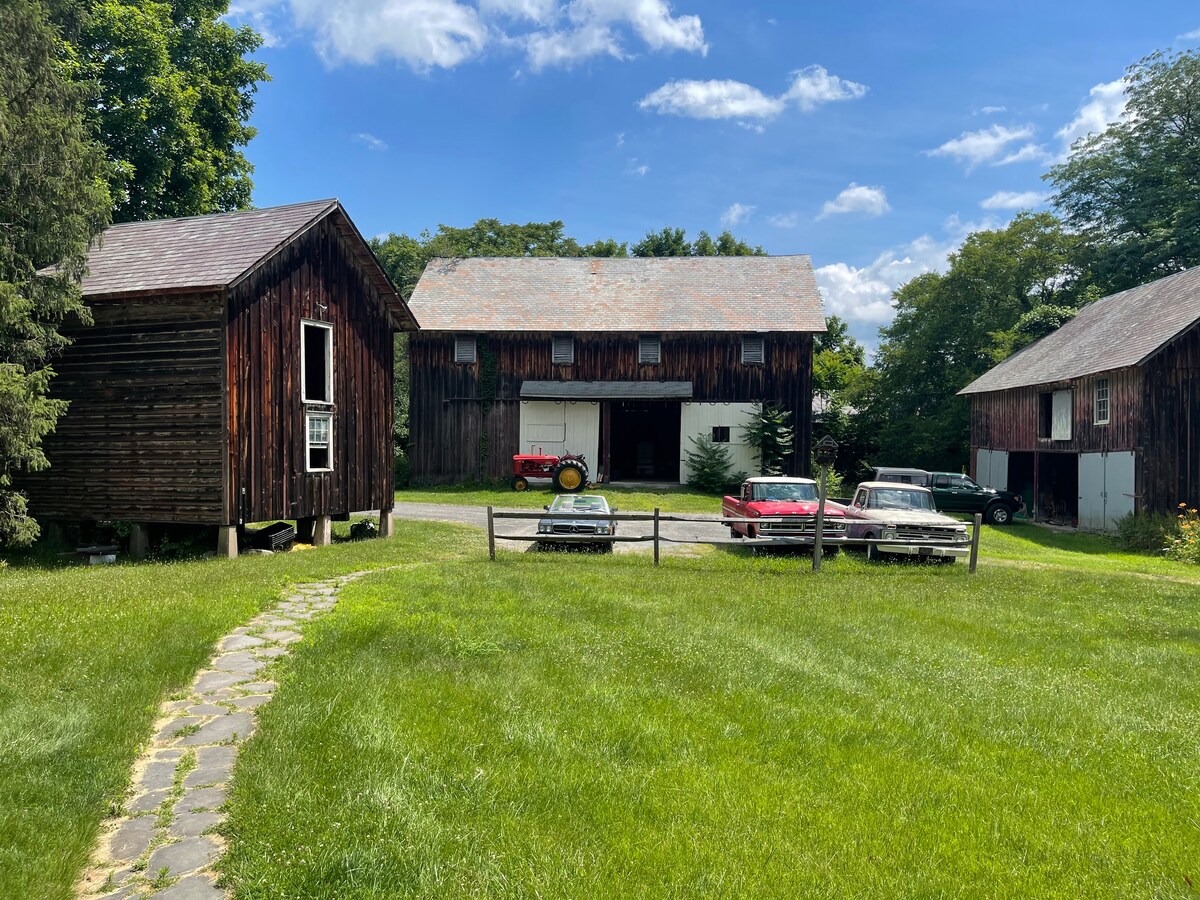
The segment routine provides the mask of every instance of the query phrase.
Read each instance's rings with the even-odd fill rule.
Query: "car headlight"
[[[552,525],[548,523],[539,523],[537,529],[539,534],[547,534],[552,532]]]
[[[611,530],[609,525],[602,525],[597,525],[596,533],[602,535],[609,535]]]
[[[897,538],[897,532],[894,526],[889,526],[882,529],[881,534],[881,538],[884,540],[893,540]]]

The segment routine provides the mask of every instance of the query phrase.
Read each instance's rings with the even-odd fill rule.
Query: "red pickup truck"
[[[784,537],[811,544],[815,539],[815,521],[818,504],[818,486],[813,479],[793,477],[764,476],[747,479],[742,486],[740,496],[724,496],[722,503],[722,518],[741,519],[768,518],[761,523],[732,521],[726,523],[733,537],[765,538]],[[823,543],[842,544],[846,538],[845,510],[840,506],[827,501],[825,505],[822,538]]]

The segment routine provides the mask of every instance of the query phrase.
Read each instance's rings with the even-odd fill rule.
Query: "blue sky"
[[[259,91],[253,122],[260,132],[247,151],[256,168],[254,202],[262,206],[338,196],[365,235],[467,225],[484,216],[520,222],[561,219],[580,241],[611,237],[632,242],[666,225],[715,234],[725,228],[774,254],[811,253],[829,310],[843,316],[868,343],[890,318],[889,292],[915,274],[944,265],[946,255],[973,228],[1002,225],[1021,207],[1041,205],[1047,187],[1040,177],[1077,136],[1111,121],[1122,109],[1121,75],[1128,65],[1158,48],[1200,46],[1200,7],[1177,2],[929,2],[834,4],[633,0],[235,0],[230,18],[255,24],[269,39],[259,55],[274,79]]]

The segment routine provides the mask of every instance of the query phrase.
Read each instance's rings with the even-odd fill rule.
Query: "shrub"
[[[1121,545],[1128,549],[1141,552],[1161,552],[1168,543],[1177,526],[1177,522],[1174,516],[1167,514],[1143,514],[1130,513],[1116,520],[1117,539]]]
[[[350,528],[350,536],[351,540],[360,540],[372,538],[378,536],[378,525],[373,519],[361,519],[353,522]]]
[[[412,471],[411,463],[407,455],[397,453],[394,459],[394,489],[403,489],[410,486]]]
[[[795,432],[791,424],[791,413],[783,407],[768,403],[756,404],[753,414],[741,428],[744,443],[754,449],[759,459],[761,475],[782,475],[787,456],[793,451]]]
[[[1200,565],[1200,512],[1195,508],[1190,508],[1181,502],[1173,533],[1167,534],[1167,540],[1163,549],[1168,558]]]
[[[746,472],[734,472],[732,458],[727,445],[713,442],[709,436],[705,436],[689,438],[695,449],[686,451],[687,460],[690,473],[688,481],[689,485],[707,493],[720,494],[743,481],[746,476]]]

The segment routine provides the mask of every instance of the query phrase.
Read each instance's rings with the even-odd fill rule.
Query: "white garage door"
[[[520,415],[520,453],[543,453],[557,455],[568,453],[583,455],[588,466],[589,478],[594,480],[599,477],[599,402],[586,402],[530,400],[521,402]]]
[[[1079,527],[1086,530],[1099,531],[1114,531],[1117,519],[1135,510],[1135,483],[1136,461],[1135,452],[1090,453],[1079,454]]]
[[[1008,451],[979,449],[977,453],[976,468],[976,481],[983,486],[1003,490],[1008,490]]]

